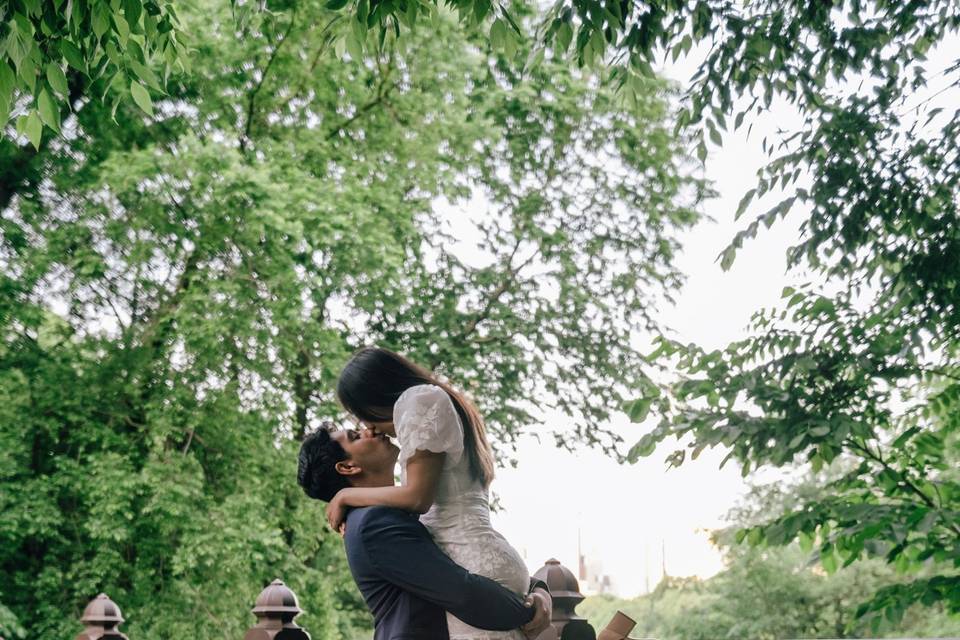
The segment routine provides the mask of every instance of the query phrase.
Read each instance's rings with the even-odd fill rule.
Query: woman
[[[375,432],[397,438],[400,447],[401,485],[391,487],[342,489],[327,506],[327,517],[334,530],[339,530],[348,507],[383,505],[417,512],[439,546],[451,559],[471,572],[491,578],[522,596],[529,587],[528,571],[518,552],[490,525],[488,487],[494,476],[494,461],[479,412],[463,395],[425,369],[386,349],[369,347],[357,352],[345,366],[338,381],[337,396],[344,408]],[[450,640],[523,640],[521,631],[495,632],[476,629],[447,614]]]

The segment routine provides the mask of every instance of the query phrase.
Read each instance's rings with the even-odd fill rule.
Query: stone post
[[[85,624],[85,629],[74,640],[128,640],[126,635],[120,632],[117,628],[124,620],[118,606],[106,594],[101,593],[87,605],[81,618],[81,622]]]
[[[248,630],[243,640],[310,640],[309,634],[293,622],[294,618],[301,613],[296,596],[282,581],[276,579],[261,592],[257,599],[252,612],[258,619],[257,624]]]

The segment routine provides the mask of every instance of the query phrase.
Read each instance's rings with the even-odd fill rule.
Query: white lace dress
[[[468,458],[463,451],[463,428],[450,397],[439,387],[432,385],[419,385],[406,390],[395,403],[393,414],[396,435],[400,448],[399,458],[402,480],[406,480],[406,463],[417,449],[446,454],[434,505],[420,519],[430,532],[438,545],[453,561],[473,573],[490,578],[523,597],[529,586],[528,571],[523,560],[506,539],[493,529],[490,522],[488,493],[482,484],[471,479]],[[526,640],[519,630],[505,632],[481,630],[470,626],[448,613],[447,618],[451,640]]]

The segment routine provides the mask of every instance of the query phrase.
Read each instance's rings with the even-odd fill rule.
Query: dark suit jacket
[[[518,628],[533,619],[534,610],[525,606],[519,596],[487,578],[473,574],[456,564],[437,547],[429,533],[415,515],[397,509],[378,506],[355,509],[349,512],[346,525],[345,542],[347,557],[352,574],[375,620],[375,640],[450,640],[444,612],[448,611],[471,626],[500,631]]]

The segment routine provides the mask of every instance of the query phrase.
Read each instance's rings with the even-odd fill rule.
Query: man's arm
[[[406,591],[438,606],[470,625],[482,629],[504,631],[521,627],[530,622],[534,615],[534,608],[527,606],[519,596],[486,577],[473,574],[456,564],[439,549],[423,526],[413,517],[385,513],[365,519],[360,535],[364,550],[372,566],[387,581]]]

